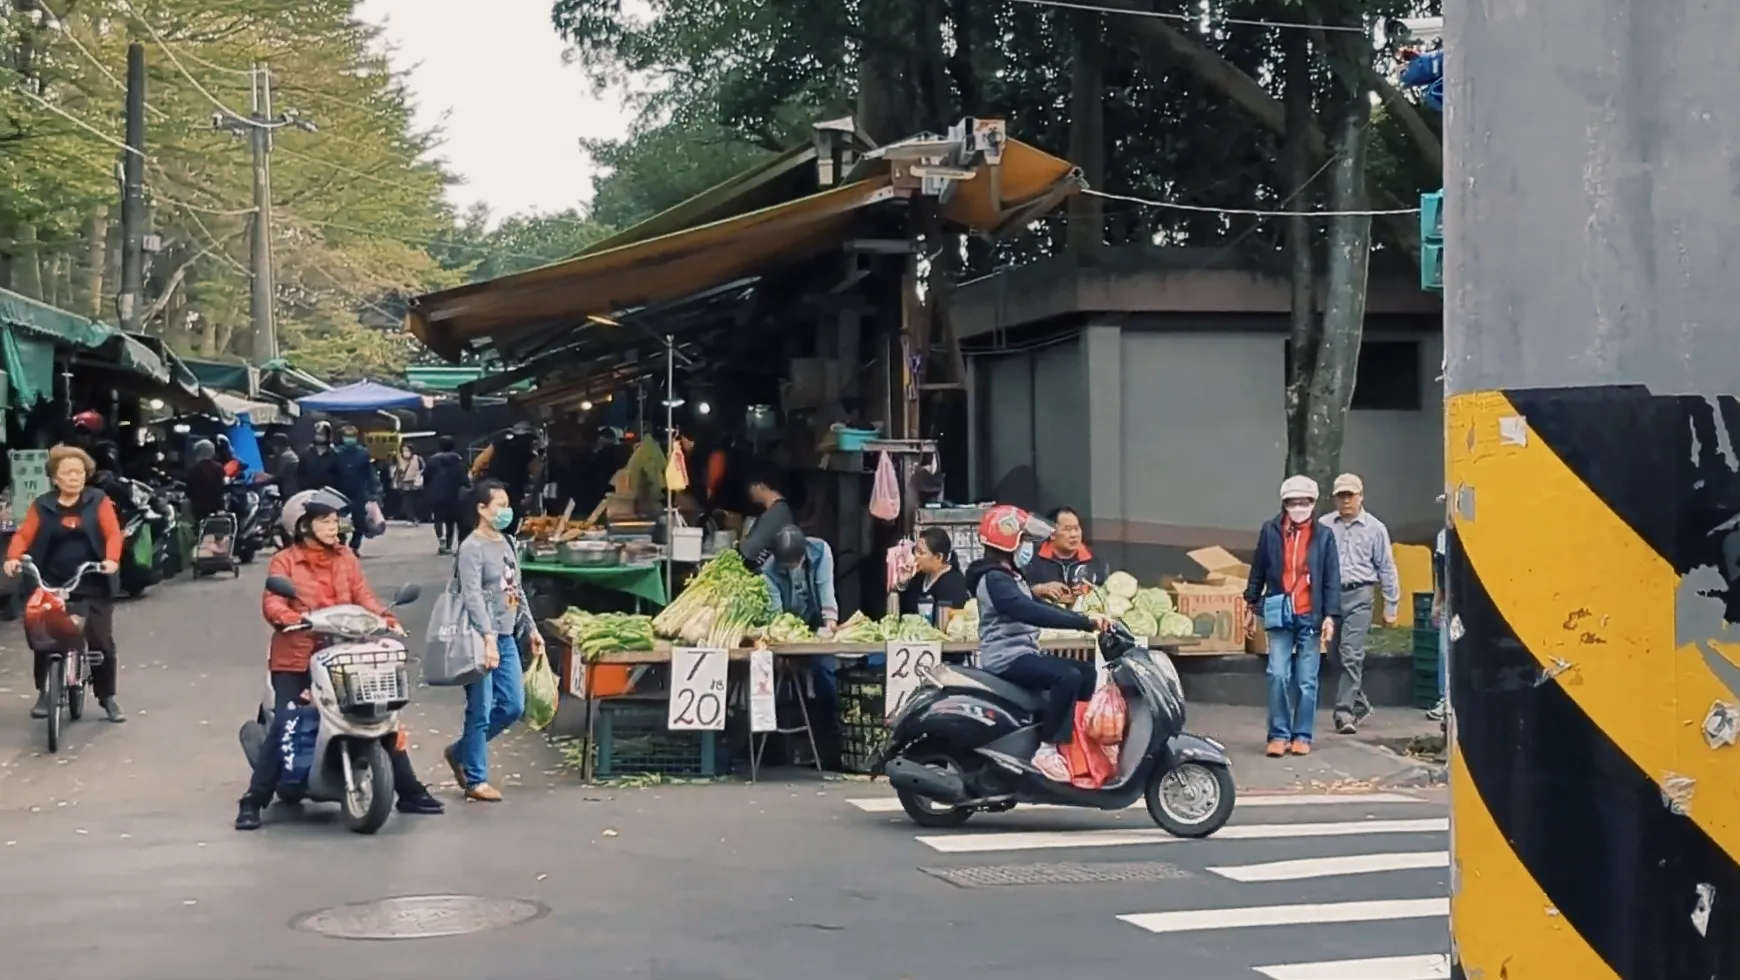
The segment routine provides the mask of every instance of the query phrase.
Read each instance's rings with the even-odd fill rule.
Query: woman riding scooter
[[[367,583],[358,557],[340,541],[340,516],[350,501],[329,490],[311,490],[299,494],[284,505],[280,524],[292,544],[275,553],[267,574],[291,580],[301,600],[294,603],[267,590],[261,603],[266,622],[280,628],[299,624],[310,610],[353,603],[385,619],[397,632],[403,629]],[[286,709],[303,701],[310,685],[308,670],[316,639],[313,633],[278,630],[271,636],[269,667],[274,701],[279,708],[274,717],[274,729],[293,713]],[[261,825],[261,810],[273,799],[283,761],[273,752],[261,752],[247,793],[241,798],[235,824],[237,830],[257,830]],[[390,751],[400,813],[439,814],[445,810],[418,778],[402,746]],[[277,745],[282,732],[270,731],[265,745]]]
[[[1111,621],[1101,614],[1085,615],[1039,602],[1018,570],[1032,557],[1034,542],[1048,540],[1054,531],[1050,524],[1012,505],[996,505],[981,519],[978,534],[986,555],[967,568],[967,583],[979,606],[980,668],[1019,686],[1044,695],[1046,703],[1042,715],[1041,744],[1032,761],[1035,768],[1054,781],[1069,782],[1069,765],[1056,747],[1072,742],[1076,702],[1091,699],[1098,679],[1094,664],[1045,655],[1038,644],[1041,628],[1104,631]]]

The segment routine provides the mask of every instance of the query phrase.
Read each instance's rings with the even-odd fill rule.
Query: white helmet
[[[343,517],[351,506],[347,497],[329,488],[318,488],[297,493],[283,503],[279,525],[290,542],[295,542],[308,531],[304,521],[335,512]]]

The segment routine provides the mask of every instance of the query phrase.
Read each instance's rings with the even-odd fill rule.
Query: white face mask
[[[1313,512],[1313,507],[1308,506],[1290,506],[1285,509],[1286,516],[1293,522],[1302,524],[1308,521],[1311,517]]]

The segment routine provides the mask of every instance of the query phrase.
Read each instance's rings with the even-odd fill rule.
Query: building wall
[[[1072,338],[1040,349],[975,358],[975,368],[980,406],[979,419],[981,485],[974,488],[976,497],[995,498],[1040,511],[1064,504],[1081,507],[1087,495],[1086,406],[1083,365],[1079,342]]]

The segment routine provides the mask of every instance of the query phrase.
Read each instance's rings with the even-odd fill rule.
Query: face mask
[[[492,519],[492,523],[496,530],[500,531],[504,531],[513,523],[514,515],[513,509],[508,506],[494,512]]]
[[[1034,556],[1035,551],[1035,547],[1033,543],[1029,541],[1023,541],[1018,548],[1014,559],[1016,567],[1023,567],[1027,566]]]
[[[1286,508],[1285,512],[1289,519],[1296,523],[1302,524],[1309,520],[1313,512],[1313,508],[1309,506],[1294,506]]]
[[[356,444],[357,440],[356,438],[347,436],[342,438],[342,444],[348,446],[352,446]]]

